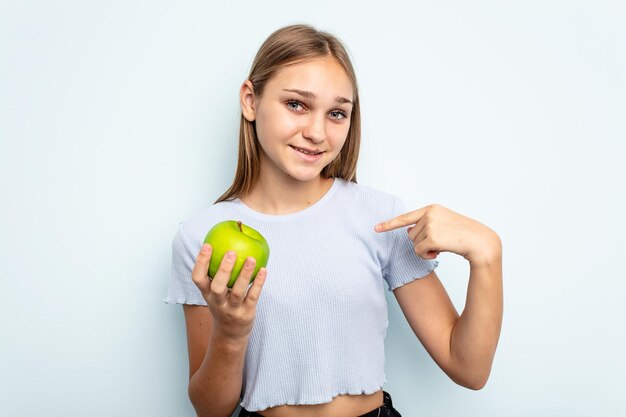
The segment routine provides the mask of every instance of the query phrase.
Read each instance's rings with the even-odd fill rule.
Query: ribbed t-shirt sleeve
[[[415,254],[413,243],[408,236],[407,227],[403,227],[387,232],[388,236],[387,241],[388,248],[387,249],[388,258],[386,263],[383,267],[383,277],[389,285],[388,290],[391,291],[416,279],[423,278],[438,266],[438,260],[425,260]],[[388,220],[406,212],[406,207],[398,197],[394,197],[394,201],[392,213]]]
[[[191,275],[200,247],[196,248],[189,240],[185,232],[184,225],[186,223],[181,223],[178,230],[173,239],[171,249],[172,253],[170,278],[166,297],[163,301],[170,304],[182,304],[207,305],[200,291],[193,281]]]

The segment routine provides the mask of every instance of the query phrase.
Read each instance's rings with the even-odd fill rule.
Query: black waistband
[[[401,415],[394,409],[391,397],[389,393],[383,390],[383,404],[379,407],[367,413],[358,417],[385,417],[389,416],[396,417],[401,417]],[[246,410],[242,408],[237,417],[262,417],[261,415],[255,412],[251,412]]]
[[[383,390],[383,402],[382,406],[358,417],[379,417],[391,415],[390,411],[393,410],[393,406],[391,397],[389,393]]]

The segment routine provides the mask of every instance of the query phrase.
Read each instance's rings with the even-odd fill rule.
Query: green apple
[[[226,252],[230,250],[235,251],[237,256],[227,287],[232,288],[248,256],[256,259],[256,264],[250,282],[254,280],[261,267],[266,267],[269,257],[269,247],[266,240],[259,232],[252,228],[243,224],[241,221],[228,220],[215,224],[205,237],[204,242],[210,244],[212,248],[212,253],[208,273],[209,277],[214,278],[219,268],[221,262]]]

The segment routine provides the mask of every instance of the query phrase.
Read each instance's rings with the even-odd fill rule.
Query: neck
[[[249,207],[259,212],[274,215],[281,215],[293,213],[300,211],[312,205],[322,198],[331,187],[334,180],[331,178],[323,178],[319,176],[309,181],[301,181],[288,176],[283,176],[275,178],[269,178],[268,176],[260,175],[253,189],[245,196],[241,196],[241,201]]]

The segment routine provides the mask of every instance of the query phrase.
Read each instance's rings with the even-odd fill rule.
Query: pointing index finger
[[[417,223],[424,214],[429,207],[424,207],[419,209],[402,214],[394,218],[384,222],[380,223],[375,226],[375,232],[384,232],[396,229]]]

